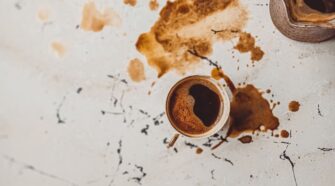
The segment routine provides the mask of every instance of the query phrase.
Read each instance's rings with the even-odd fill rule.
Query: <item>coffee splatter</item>
[[[250,33],[242,32],[239,36],[239,40],[237,44],[234,48],[240,52],[243,53],[247,52],[251,52],[251,59],[254,63],[254,61],[258,61],[262,59],[264,55],[264,53],[260,47],[259,46],[255,46],[255,39]]]
[[[249,84],[244,87],[237,88],[235,92],[233,92],[233,99],[231,103],[231,111],[230,115],[232,120],[232,123],[230,127],[228,132],[228,136],[235,137],[245,131],[252,131],[259,130],[261,126],[264,126],[264,130],[270,129],[271,130],[277,129],[279,122],[278,118],[273,115],[272,110],[269,103],[266,99],[262,97],[262,95],[259,91],[254,85]]]
[[[297,101],[292,101],[290,102],[288,108],[289,106],[289,111],[296,112],[298,111],[300,107],[300,103]]]
[[[145,72],[143,63],[138,59],[136,58],[129,62],[128,69],[128,73],[132,81],[137,82],[139,82],[145,80]]]
[[[252,141],[252,136],[248,135],[241,137],[238,139],[240,142],[245,144],[246,143],[251,143]]]
[[[38,17],[40,21],[45,22],[47,22],[49,18],[49,11],[46,9],[40,9],[37,14],[37,18]]]
[[[229,77],[224,74],[222,70],[223,69],[215,68],[211,71],[211,76],[215,79],[217,80],[222,79],[224,79],[228,87],[231,91],[231,92],[235,92],[236,88],[234,84]]]
[[[244,7],[240,5],[239,0],[213,0],[209,2],[201,0],[177,0],[173,2],[167,1],[167,3],[160,13],[160,17],[152,27],[150,32],[144,33],[140,35],[136,44],[138,51],[145,55],[150,66],[157,70],[159,78],[170,70],[175,70],[182,74],[188,70],[194,68],[200,59],[188,52],[195,49],[200,55],[206,55],[212,53],[212,44],[216,41],[223,41],[231,39],[237,36],[236,33],[228,32],[221,32],[214,35],[210,29],[221,30],[240,30],[245,26],[247,19],[247,13]]]
[[[62,43],[58,41],[55,41],[51,43],[51,47],[56,54],[60,57],[63,57],[64,56],[66,52],[66,48],[65,47]]]
[[[290,135],[288,131],[286,130],[281,130],[280,135],[280,136],[284,138],[288,138]]]
[[[203,151],[203,149],[199,147],[196,149],[196,154],[201,154]]]
[[[123,0],[124,4],[126,4],[131,6],[135,6],[137,4],[137,0]]]
[[[149,5],[150,10],[154,11],[158,9],[159,7],[159,2],[158,4],[157,0],[150,0]]]
[[[120,25],[121,21],[119,16],[110,8],[106,8],[105,10],[100,12],[96,7],[96,5],[92,2],[88,2],[88,3],[84,5],[82,13],[82,18],[80,26],[83,30],[97,32],[101,31],[106,25],[112,25],[116,26]]]
[[[251,51],[251,60],[254,61],[259,61],[263,58],[264,54],[264,53],[261,48],[257,46],[258,47],[254,47]]]

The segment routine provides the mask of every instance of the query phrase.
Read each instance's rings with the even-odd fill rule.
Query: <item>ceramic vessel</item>
[[[290,9],[290,3],[292,3],[292,0],[270,0],[270,13],[272,20],[274,24],[281,33],[291,39],[304,42],[319,42],[331,39],[335,36],[335,19],[329,21],[323,22],[319,22],[297,21],[293,19],[292,13]],[[319,12],[321,15],[326,13]]]

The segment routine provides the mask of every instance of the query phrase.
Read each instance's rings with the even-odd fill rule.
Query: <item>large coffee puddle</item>
[[[235,137],[243,132],[248,131],[250,132],[258,130],[274,130],[278,128],[279,122],[278,118],[274,116],[271,108],[269,103],[262,95],[259,91],[254,85],[248,84],[248,85],[236,89],[233,93],[233,99],[231,103],[231,111],[230,115],[232,120],[232,123],[228,132],[228,137]]]
[[[277,117],[273,113],[269,102],[263,97],[261,92],[253,85],[249,84],[245,85],[246,86],[236,88],[233,82],[221,69],[215,68],[212,72],[213,78],[217,79],[221,78],[225,80],[228,86],[231,91],[233,96],[231,104],[231,110],[230,114],[231,120],[229,129],[226,137],[235,137],[239,136],[242,132],[253,132],[257,130],[264,131],[269,130],[273,130],[277,129],[279,125],[279,121]]]
[[[231,39],[240,35],[232,30],[241,31],[247,22],[247,13],[244,7],[240,5],[238,0],[214,0],[210,1],[196,0],[177,0],[173,2],[168,1],[164,8],[160,11],[160,16],[149,32],[140,35],[136,44],[138,51],[145,55],[150,66],[156,69],[159,77],[171,70],[175,70],[181,74],[192,68],[199,62],[199,58],[189,53],[188,50],[195,50],[201,55],[209,55],[212,51],[212,44],[216,41],[222,41]],[[213,34],[213,29],[223,31]]]

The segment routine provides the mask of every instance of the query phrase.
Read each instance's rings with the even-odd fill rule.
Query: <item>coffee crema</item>
[[[168,100],[168,111],[174,127],[182,133],[189,135],[194,135],[203,134],[209,131],[214,127],[218,120],[221,116],[223,112],[223,99],[220,95],[219,89],[210,81],[203,77],[191,77],[183,80],[178,83],[171,89],[170,96]]]

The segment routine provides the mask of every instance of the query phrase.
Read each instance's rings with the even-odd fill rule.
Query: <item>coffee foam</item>
[[[194,85],[199,84],[203,85],[207,87],[218,95],[219,95],[221,102],[221,106],[223,101],[221,97],[218,89],[211,83],[205,80],[198,78],[195,79],[189,79],[182,82],[174,88],[171,98],[170,112],[174,121],[175,126],[184,132],[190,134],[201,134],[205,133],[215,126],[215,123],[208,127],[204,125],[204,124],[200,119],[193,111],[194,106],[195,102],[194,98],[189,93],[189,89]],[[220,111],[218,117],[220,117],[222,111]]]

